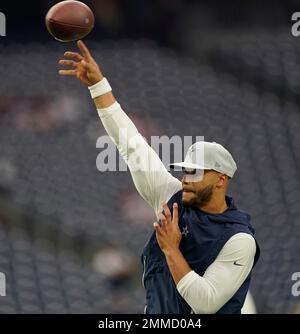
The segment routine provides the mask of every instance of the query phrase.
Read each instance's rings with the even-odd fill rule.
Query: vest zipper
[[[144,281],[145,277],[146,263],[146,257],[144,254],[143,259],[143,269],[142,280],[142,284],[145,289],[145,283]]]

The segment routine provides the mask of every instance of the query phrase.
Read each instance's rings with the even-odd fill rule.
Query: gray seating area
[[[7,274],[8,296],[0,301],[0,313],[136,313],[143,311],[144,295],[140,281],[141,274],[137,266],[136,287],[118,287],[115,298],[110,297],[114,289],[104,277],[93,269],[91,262],[83,256],[90,243],[102,245],[111,244],[128,250],[135,255],[138,263],[142,248],[152,230],[151,213],[137,225],[124,212],[123,202],[126,196],[135,192],[129,172],[99,172],[96,167],[96,158],[100,151],[96,146],[96,139],[105,133],[86,88],[74,79],[59,77],[57,63],[67,46],[56,43],[27,45],[13,44],[0,48],[0,71],[3,79],[0,83],[0,195],[17,207],[28,217],[35,217],[40,229],[49,225],[68,238],[83,238],[86,242],[81,256],[69,247],[57,247],[56,240],[36,238],[28,228],[15,228],[12,223],[0,224],[0,270]],[[238,164],[238,172],[231,185],[229,194],[233,196],[239,208],[251,214],[261,248],[261,259],[254,271],[251,290],[259,313],[289,313],[296,303],[296,298],[291,295],[292,273],[299,271],[300,235],[300,113],[298,104],[294,100],[284,99],[271,90],[257,85],[245,76],[236,76],[235,71],[252,71],[255,64],[269,85],[284,85],[278,88],[294,93],[299,89],[298,48],[273,37],[270,43],[268,34],[262,42],[247,42],[244,47],[249,55],[246,62],[242,49],[236,47],[234,43],[215,50],[223,60],[222,65],[228,72],[181,57],[146,40],[135,41],[125,40],[120,43],[109,41],[98,43],[91,41],[87,43],[111,84],[115,94],[126,112],[140,120],[147,137],[154,128],[159,135],[204,136],[205,140],[220,142],[232,152]],[[283,70],[279,73],[270,70],[278,71],[277,56]],[[136,207],[144,205],[142,199],[136,199]],[[240,59],[233,71],[229,59],[234,63]],[[115,300],[124,300],[124,304],[116,305]]]
[[[53,241],[41,238],[36,238],[32,241],[32,236],[22,228],[11,227],[7,229],[1,219],[0,224],[0,261],[1,271],[6,275],[6,296],[0,298],[0,313],[96,313],[100,314],[107,313],[141,313],[142,309],[135,287],[125,282],[128,295],[124,295],[120,289],[113,286],[109,280],[94,269],[92,265],[86,262],[72,250],[68,249],[58,251]]]
[[[258,85],[267,86],[267,88],[283,94],[289,97],[294,95],[298,97],[300,84],[300,62],[299,58],[300,50],[298,40],[284,28],[284,30],[276,29],[272,31],[259,30],[241,34],[237,32],[225,34],[219,42],[210,49],[210,57],[215,61],[213,63],[226,68],[240,76],[245,80],[254,80]]]

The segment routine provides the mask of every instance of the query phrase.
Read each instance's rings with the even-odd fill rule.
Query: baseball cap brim
[[[173,167],[177,167],[193,169],[205,170],[207,168],[204,168],[204,167],[197,164],[190,163],[186,162],[180,162],[176,163],[172,163],[168,165],[173,169],[175,168]]]

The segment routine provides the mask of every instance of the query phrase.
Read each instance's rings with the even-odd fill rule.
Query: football
[[[69,42],[78,40],[83,38],[89,34],[92,30],[94,26],[94,15],[91,9],[85,4],[79,1],[67,0],[58,3],[49,9],[45,19],[46,26],[50,34],[57,40],[61,42]]]

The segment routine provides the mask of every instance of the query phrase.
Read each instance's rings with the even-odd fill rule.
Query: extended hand
[[[165,254],[174,250],[178,250],[182,236],[178,224],[178,208],[177,203],[173,203],[173,219],[169,209],[166,203],[163,203],[164,213],[160,213],[159,217],[162,224],[162,227],[158,223],[154,223],[154,227],[156,231],[156,237],[159,245],[161,249]]]
[[[68,70],[60,70],[58,74],[65,76],[75,76],[84,84],[88,86],[93,85],[102,80],[103,76],[100,70],[98,65],[92,57],[88,49],[81,40],[76,43],[82,54],[77,53],[68,51],[64,53],[64,57],[68,58],[73,60],[67,60],[63,59],[59,60],[59,64],[69,66],[70,66],[74,69]]]

